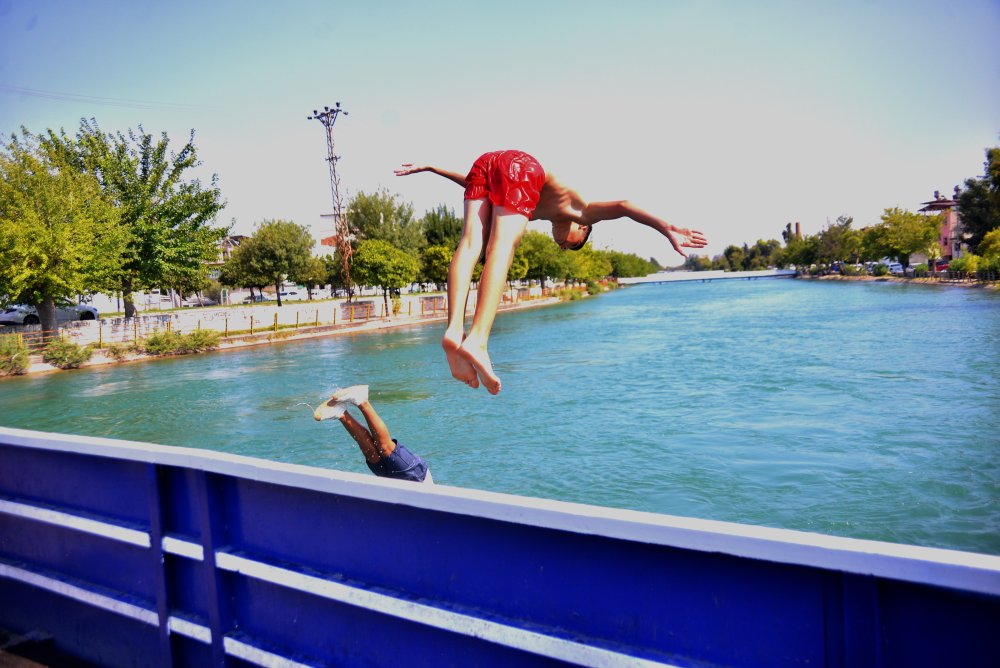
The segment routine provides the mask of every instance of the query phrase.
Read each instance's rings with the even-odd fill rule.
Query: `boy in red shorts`
[[[488,340],[516,246],[525,230],[529,219],[551,221],[553,239],[564,249],[578,250],[585,245],[593,225],[601,221],[626,217],[653,228],[665,236],[677,252],[684,256],[683,248],[702,248],[708,243],[701,232],[671,225],[624,200],[587,203],[578,193],[559,182],[552,173],[546,173],[536,159],[520,150],[487,152],[478,158],[467,175],[428,166],[404,165],[394,173],[401,176],[428,171],[452,180],[465,188],[463,233],[450,265],[448,287],[448,324],[442,342],[452,375],[475,389],[481,382],[492,395],[500,392],[501,382],[494,372],[487,349]],[[486,243],[486,254],[473,321],[467,334],[464,330],[465,311],[474,268]]]

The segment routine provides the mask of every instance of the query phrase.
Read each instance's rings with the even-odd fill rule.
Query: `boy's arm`
[[[433,166],[415,166],[411,163],[404,163],[400,169],[394,170],[394,174],[398,176],[403,176],[428,171],[453,181],[464,188],[466,185],[466,175],[441,169]]]
[[[652,228],[659,232],[666,237],[676,251],[686,258],[686,254],[681,248],[701,248],[707,245],[707,240],[702,232],[672,225],[663,220],[636,207],[626,200],[621,201],[599,202],[590,203],[584,210],[580,220],[580,225],[592,225],[603,220],[611,220],[625,217]]]

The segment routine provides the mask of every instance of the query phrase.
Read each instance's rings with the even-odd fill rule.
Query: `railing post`
[[[276,312],[274,313],[273,326],[273,332],[277,334],[278,328],[278,313]]]
[[[252,314],[251,313],[250,320],[250,334],[253,335],[254,331],[254,318]]]
[[[163,550],[163,526],[162,503],[159,466],[155,464],[147,464],[147,482],[149,489],[150,553],[153,577],[155,581],[156,605],[159,627],[159,637],[160,653],[156,660],[159,665],[168,667],[173,665],[172,646],[169,627],[170,605],[167,581],[167,567]]]

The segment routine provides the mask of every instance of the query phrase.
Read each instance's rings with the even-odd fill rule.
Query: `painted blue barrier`
[[[190,449],[0,428],[0,627],[17,633],[44,632],[64,653],[105,666],[313,666],[888,666],[1000,666],[1000,557],[857,540],[408,483]]]

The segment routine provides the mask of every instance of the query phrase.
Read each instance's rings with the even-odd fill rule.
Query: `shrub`
[[[140,351],[137,347],[131,344],[110,344],[104,349],[105,355],[118,361],[122,361],[131,354]]]
[[[887,265],[881,263],[874,265],[871,272],[873,276],[885,276],[889,273],[889,269]]]
[[[151,334],[142,342],[146,353],[153,355],[166,355],[175,354],[179,345],[179,341],[180,335],[171,331],[164,331]]]
[[[168,355],[193,353],[216,348],[221,340],[221,333],[210,330],[198,330],[188,334],[182,334],[171,331],[154,333],[147,338],[144,343],[145,351],[152,355]]]
[[[843,276],[855,276],[860,275],[861,271],[853,265],[847,264],[841,264],[840,271]]]
[[[604,291],[604,288],[595,280],[591,279],[587,279],[586,284],[588,293],[592,295],[598,294]]]
[[[19,375],[23,374],[27,371],[29,364],[29,353],[27,348],[18,336],[5,335],[0,337],[0,375]]]
[[[222,336],[220,332],[209,330],[197,330],[189,334],[183,335],[188,352],[199,352],[212,349],[217,348],[221,340]]]
[[[43,349],[42,356],[44,361],[57,367],[63,369],[77,368],[90,359],[93,351],[90,347],[78,345],[74,342],[60,338],[52,341]]]
[[[914,277],[920,278],[924,278],[928,277],[929,273],[927,266],[924,264],[913,265],[913,273]]]

